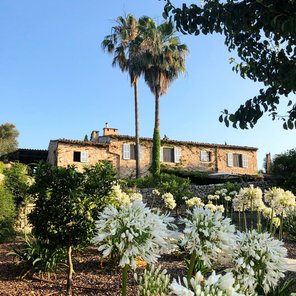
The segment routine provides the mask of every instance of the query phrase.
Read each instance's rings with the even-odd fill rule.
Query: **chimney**
[[[98,141],[99,135],[99,131],[92,131],[91,134],[90,141]]]
[[[267,153],[265,159],[265,166],[266,174],[270,174],[271,170],[271,154],[269,153]]]
[[[106,125],[104,129],[103,127],[103,136],[118,135],[118,129],[113,128],[109,128],[107,124]]]

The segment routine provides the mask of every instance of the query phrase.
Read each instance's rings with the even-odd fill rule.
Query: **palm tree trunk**
[[[155,178],[156,177],[160,174],[160,151],[161,147],[160,138],[160,96],[159,87],[156,87],[155,94],[155,122],[153,138],[153,145],[152,166],[152,172]]]
[[[136,178],[140,178],[141,173],[140,172],[140,152],[139,133],[139,121],[138,102],[138,80],[136,77],[134,84],[134,89],[135,107],[135,131],[136,147],[135,151],[136,165]]]

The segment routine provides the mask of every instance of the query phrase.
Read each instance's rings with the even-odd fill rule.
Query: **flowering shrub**
[[[97,235],[94,240],[99,246],[99,251],[103,251],[103,257],[109,256],[112,252],[116,252],[120,259],[118,264],[122,267],[129,264],[134,270],[136,267],[136,257],[140,255],[147,263],[152,264],[156,262],[160,252],[169,251],[172,246],[167,238],[175,237],[175,233],[169,230],[168,226],[172,222],[172,218],[164,215],[160,216],[154,213],[140,201],[135,201],[130,204],[123,204],[118,210],[109,204],[99,216],[96,227],[97,231]]]
[[[138,296],[164,296],[168,295],[169,289],[168,287],[170,283],[170,277],[167,273],[167,270],[161,270],[161,266],[160,266],[156,268],[154,264],[150,268],[146,269],[145,270],[143,276],[140,276],[139,279],[138,292]],[[135,275],[135,279],[137,282],[138,278],[136,272]]]
[[[242,292],[253,295],[265,293],[268,293],[272,288],[277,286],[280,279],[284,277],[285,265],[285,258],[287,254],[287,250],[283,246],[282,242],[271,237],[269,233],[257,233],[254,229],[253,231],[244,233],[238,233],[237,247],[234,251],[234,263],[235,265],[234,272],[239,283],[243,286]]]
[[[230,224],[230,219],[228,218],[224,219],[221,212],[216,212],[214,213],[207,209],[195,207],[192,211],[187,211],[188,217],[181,220],[185,225],[184,236],[182,239],[181,244],[193,257],[196,256],[205,263],[204,264],[210,267],[212,266],[213,261],[220,257],[227,256],[231,256],[233,248],[235,244],[235,234],[234,236],[235,227]]]
[[[170,286],[171,291],[172,295],[183,296],[215,296],[219,295],[232,296],[243,296],[246,294],[240,294],[237,292],[240,287],[235,283],[235,279],[232,273],[227,273],[224,275],[219,275],[221,274],[216,275],[215,270],[207,279],[199,272],[191,279],[189,283],[186,278],[183,278],[184,284],[183,286],[179,280],[179,284],[175,279]]]

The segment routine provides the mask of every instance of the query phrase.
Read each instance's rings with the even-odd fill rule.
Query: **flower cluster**
[[[138,294],[138,296],[165,296],[169,294],[169,291],[170,277],[167,273],[167,269],[161,270],[161,266],[155,267],[155,265],[151,265],[151,267],[145,270],[143,275],[139,277]],[[136,273],[134,275],[136,281],[138,281],[138,277]]]
[[[265,192],[265,201],[273,210],[276,215],[282,215],[285,217],[289,211],[293,209],[296,205],[295,197],[293,193],[290,191],[286,191],[280,188],[274,187],[272,188],[271,188]]]
[[[237,292],[241,286],[235,284],[235,279],[232,273],[226,273],[225,275],[217,274],[216,275],[215,270],[206,280],[200,271],[190,280],[190,286],[188,283],[187,279],[183,278],[184,285],[182,285],[180,281],[178,283],[175,279],[170,286],[171,291],[173,295],[182,296],[215,296],[219,295],[232,296],[244,296],[244,294],[240,294]]]
[[[103,251],[103,257],[109,256],[112,252],[117,254],[120,258],[119,265],[123,267],[129,264],[134,270],[136,267],[136,257],[139,256],[149,264],[155,263],[160,253],[171,250],[173,246],[168,239],[177,236],[175,232],[168,229],[173,219],[167,216],[161,216],[154,213],[141,202],[136,200],[132,203],[124,204],[118,209],[110,205],[107,206],[99,216],[96,226],[97,234],[93,241],[99,245],[99,251]]]
[[[116,184],[112,186],[112,188],[111,193],[107,196],[106,201],[106,203],[113,206],[118,208],[119,207],[124,204],[127,204],[132,202],[135,200],[142,200],[142,196],[140,193],[136,193],[134,192],[130,194],[123,192],[119,184]]]
[[[186,200],[186,205],[190,208],[195,207],[193,206],[202,207],[204,206],[204,204],[201,199],[201,198],[196,197],[192,197],[192,198]]]
[[[164,193],[162,196],[162,198],[166,207],[169,209],[173,210],[176,206],[176,202],[172,194],[170,193]]]
[[[235,227],[230,224],[230,219],[228,218],[224,219],[221,212],[211,212],[209,209],[196,207],[191,211],[187,210],[188,217],[181,220],[185,225],[184,236],[180,244],[192,254],[195,251],[198,258],[203,261],[205,265],[211,267],[214,260],[220,259],[224,256],[231,256],[233,247],[235,246]]]
[[[253,185],[250,185],[250,187],[241,188],[238,194],[233,200],[233,207],[235,211],[244,211],[248,209],[259,211],[260,211],[265,207],[262,198],[262,190],[258,187],[253,188]]]
[[[209,201],[216,200],[217,200],[221,197],[220,196],[216,194],[214,195],[208,195],[208,197],[207,197]]]
[[[208,204],[205,205],[205,209],[206,208],[213,212],[217,212],[217,211],[222,213],[226,210],[225,209],[223,205],[215,205],[210,201],[209,200]]]
[[[285,265],[285,259],[287,251],[283,246],[282,242],[271,237],[269,233],[257,233],[254,229],[253,231],[244,233],[238,233],[237,247],[234,251],[233,255],[235,267],[234,270],[237,280],[245,287],[242,292],[247,294],[256,295],[255,290],[259,284],[265,293],[268,293],[272,287],[276,287],[280,279],[284,277]]]

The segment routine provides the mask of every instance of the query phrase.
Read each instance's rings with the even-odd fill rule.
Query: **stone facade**
[[[210,173],[217,173],[221,172],[226,173],[246,175],[257,175],[257,148],[240,146],[224,145],[202,143],[167,140],[161,140],[162,146],[162,163],[168,167],[173,168],[178,168],[189,171],[198,171]],[[113,164],[121,178],[125,178],[135,176],[135,166],[134,147],[135,141],[134,137],[117,135],[117,130],[110,128],[109,132],[104,130],[104,135],[98,138],[94,141],[87,142],[81,141],[61,140],[51,141],[49,146],[48,161],[54,165],[64,167],[70,165],[74,165],[81,171],[85,165],[93,165],[101,160],[110,160]],[[141,138],[140,141],[141,148],[140,159],[141,174],[144,175],[149,171],[152,160],[152,139],[148,138]],[[234,162],[234,156],[241,161]],[[230,155],[232,159],[231,164],[229,160]]]
[[[109,151],[109,146],[104,144],[89,142],[80,141],[62,140],[57,140],[55,141],[50,141],[49,147],[48,160],[52,165],[60,167],[66,167],[72,165],[76,167],[78,171],[82,171],[85,166],[93,165],[97,163],[102,160],[108,160],[112,162],[114,167],[118,170],[119,169],[118,156]],[[80,159],[75,159],[75,155],[80,154]],[[82,159],[82,155],[86,155],[85,159]]]

